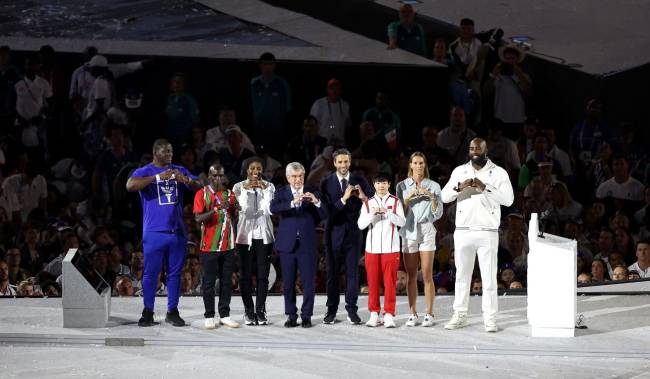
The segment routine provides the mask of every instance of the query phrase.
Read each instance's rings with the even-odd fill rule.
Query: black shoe
[[[297,327],[298,325],[297,320],[288,318],[290,319],[285,320],[284,327],[288,328]]]
[[[181,318],[177,309],[173,309],[175,310],[169,311],[167,312],[165,320],[166,323],[169,323],[176,327],[181,327],[186,325],[185,321]]]
[[[154,325],[154,319],[153,317],[154,313],[153,311],[146,308],[144,308],[142,312],[142,317],[139,319],[138,324],[141,327],[149,327]]]
[[[266,313],[258,313],[256,316],[258,326],[259,325],[268,325],[268,320],[265,314]]]
[[[255,315],[245,315],[244,318],[244,324],[248,326],[250,326],[257,325],[257,321]]]
[[[358,325],[361,324],[361,320],[357,313],[355,311],[354,313],[350,313],[347,318],[347,319],[350,323],[354,325]]]
[[[301,321],[301,327],[304,328],[311,328],[312,326],[311,320],[310,319],[306,319]]]
[[[326,324],[332,324],[336,322],[336,312],[327,312],[323,320],[323,323]]]

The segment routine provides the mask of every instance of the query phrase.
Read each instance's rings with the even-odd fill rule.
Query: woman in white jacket
[[[270,208],[270,203],[273,198],[275,190],[274,185],[262,178],[263,166],[261,161],[256,158],[249,162],[247,170],[247,179],[234,185],[233,190],[236,196],[240,208],[236,239],[240,260],[240,286],[242,299],[245,308],[244,325],[267,325],[268,321],[266,317],[265,302],[269,286],[268,280],[271,256],[274,239]],[[252,273],[253,257],[255,257],[256,265],[256,300],[254,305],[252,298]]]
[[[395,317],[397,273],[400,262],[400,239],[397,227],[403,227],[406,220],[401,202],[397,197],[389,193],[390,181],[389,176],[381,173],[374,177],[373,182],[375,190],[375,195],[365,201],[362,207],[358,221],[358,226],[361,230],[368,228],[365,251],[365,260],[368,282],[368,308],[370,312],[370,317],[366,325],[372,327],[379,325],[379,314],[381,310],[380,299],[380,293],[382,278],[384,286],[384,327],[389,328],[395,327],[394,316]]]

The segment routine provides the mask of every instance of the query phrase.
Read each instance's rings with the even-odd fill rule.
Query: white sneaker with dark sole
[[[434,325],[434,316],[430,314],[426,314],[424,317],[422,324],[423,327],[430,327]]]

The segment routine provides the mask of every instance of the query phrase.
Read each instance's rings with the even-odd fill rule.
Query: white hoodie
[[[459,201],[456,205],[456,230],[477,230],[498,231],[501,215],[500,206],[510,206],[514,199],[513,189],[507,172],[488,159],[484,167],[477,171],[472,165],[471,161],[454,169],[448,182],[442,190],[442,202],[447,203],[455,201],[460,193],[455,190],[459,184],[468,179],[477,178],[485,184],[485,190],[481,193],[477,193]]]

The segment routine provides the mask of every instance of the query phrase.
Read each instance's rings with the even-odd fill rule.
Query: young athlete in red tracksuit
[[[380,292],[382,281],[384,285],[384,326],[388,328],[395,327],[394,316],[395,316],[397,271],[400,263],[400,240],[398,228],[405,224],[405,219],[403,207],[399,199],[395,196],[389,193],[390,180],[386,174],[377,174],[373,180],[375,195],[364,202],[358,221],[358,227],[362,229],[369,228],[366,239],[365,262],[368,280],[368,308],[371,314],[366,326],[374,327],[379,324],[379,314],[381,310],[380,299]]]

